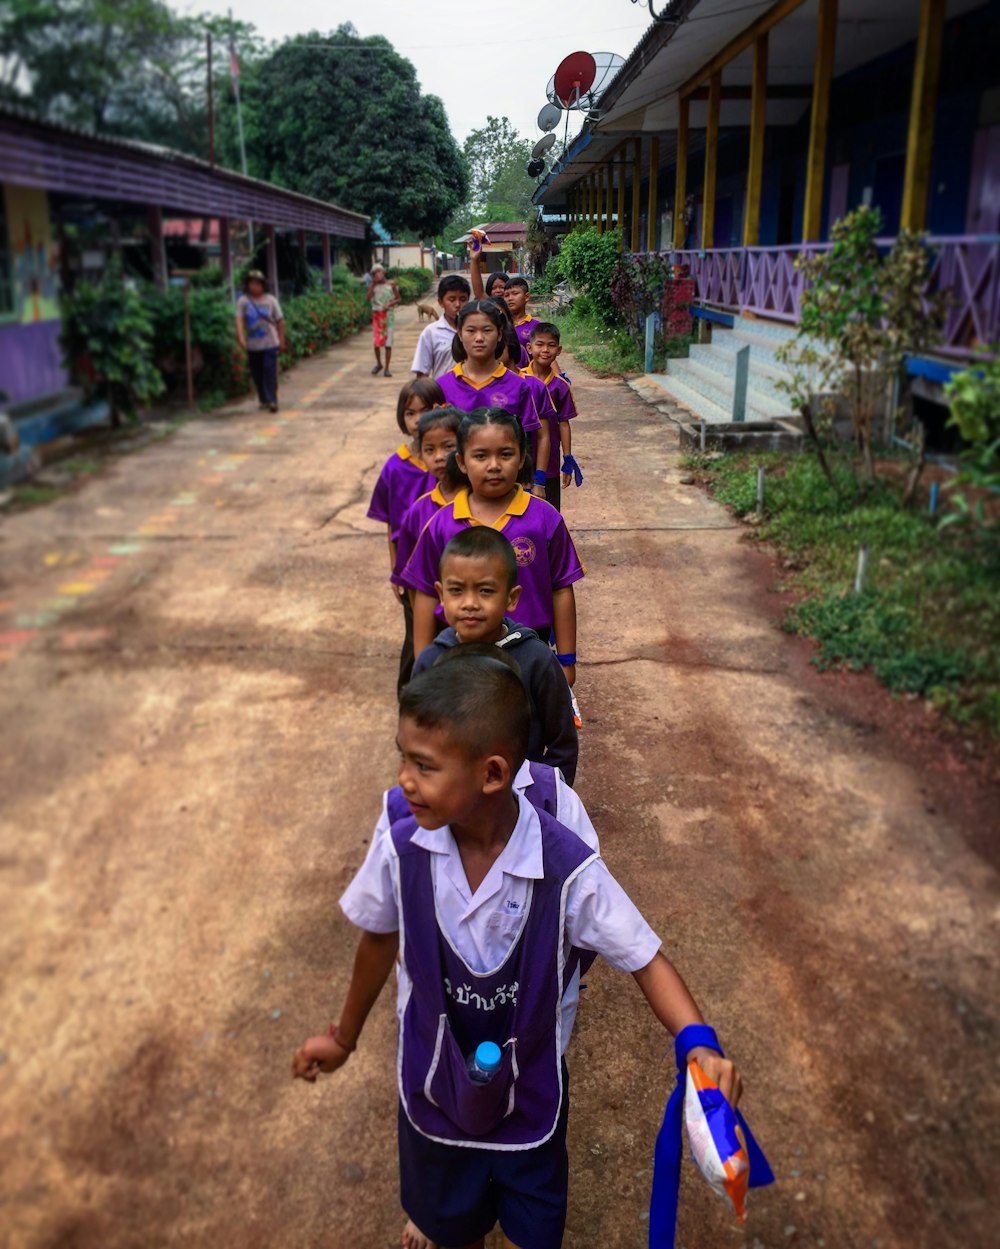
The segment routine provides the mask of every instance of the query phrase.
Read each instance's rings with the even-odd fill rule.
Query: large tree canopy
[[[467,194],[468,176],[463,157],[450,132],[441,100],[421,94],[414,67],[381,36],[361,39],[351,25],[343,25],[330,35],[312,34],[291,39],[248,67],[241,80],[249,172],[297,190],[379,218],[389,231],[431,236],[441,228]],[[232,148],[234,132],[231,121],[226,122],[227,145]]]
[[[470,170],[470,209],[473,214],[481,214],[481,218],[523,220],[533,211],[531,201],[537,183],[526,174],[526,166],[531,157],[531,141],[520,137],[508,118],[489,115],[485,126],[472,131],[466,139],[463,151]]]

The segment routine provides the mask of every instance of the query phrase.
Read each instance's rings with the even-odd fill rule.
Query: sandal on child
[[[378,375],[381,372],[383,367],[381,363],[374,365],[371,371],[371,375],[374,376]]]

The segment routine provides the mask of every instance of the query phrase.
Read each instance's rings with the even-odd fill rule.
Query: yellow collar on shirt
[[[412,451],[406,444],[401,444],[396,453],[401,460],[412,462],[414,466],[424,471],[428,471],[426,466]]]
[[[511,518],[524,515],[528,509],[532,497],[522,486],[518,485],[516,493],[505,511],[492,525],[493,529],[502,530]],[[482,522],[473,517],[469,505],[469,489],[465,488],[458,492],[453,502],[453,514],[456,520],[468,521],[472,525],[482,525]]]
[[[514,322],[516,328],[528,323],[536,320],[531,314],[527,314],[520,319]]]
[[[548,386],[556,375],[550,371],[548,375],[543,378],[538,377],[533,371],[530,365],[521,370],[521,376],[527,378],[534,377],[545,385]]]
[[[431,499],[437,506],[442,507],[446,506],[448,502],[445,498],[441,489],[440,483],[437,483],[429,494]]]
[[[497,367],[489,377],[484,382],[475,382],[466,375],[462,363],[458,363],[452,371],[454,376],[465,381],[476,390],[482,389],[488,385],[493,381],[503,377],[505,373],[509,371],[505,365],[498,363]]]

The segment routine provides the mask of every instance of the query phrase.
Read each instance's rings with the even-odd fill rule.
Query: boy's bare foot
[[[438,1249],[435,1243],[423,1234],[416,1226],[412,1220],[408,1220],[403,1230],[401,1238],[402,1249]]]

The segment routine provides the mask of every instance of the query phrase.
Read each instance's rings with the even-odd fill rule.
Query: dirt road
[[[0,708],[2,715],[0,882],[0,1243],[8,1249],[135,1249],[158,1246],[378,1249],[399,1242],[394,1160],[393,1011],[385,995],[349,1068],[314,1090],[287,1078],[292,1046],[332,1016],[349,972],[354,938],[335,901],[364,855],[382,789],[394,780],[394,679],[401,615],[385,586],[385,537],[363,514],[379,465],[396,444],[393,382],[371,379],[366,335],[285,378],[277,420],[246,405],[191,424],[143,453],[119,459],[60,502],[5,519],[0,535]],[[611,866],[642,906],[747,1076],[747,1112],[781,1182],[752,1200],[747,1245],[980,1249],[996,1242],[998,902],[987,824],[998,808],[954,752],[935,749],[913,717],[865,683],[815,675],[805,646],[780,633],[767,559],[748,550],[726,512],[680,478],[674,430],[621,383],[590,379],[577,366],[577,453],[588,479],[564,509],[591,574],[581,587],[580,696],[586,721],[579,782]],[[670,1078],[663,1039],[630,980],[599,966],[589,976],[571,1056],[573,1185],[567,1245],[643,1245],[653,1142]],[[678,1244],[703,1249],[742,1243],[720,1202],[687,1172]],[[395,383],[402,382],[417,327],[411,310],[401,315]]]

